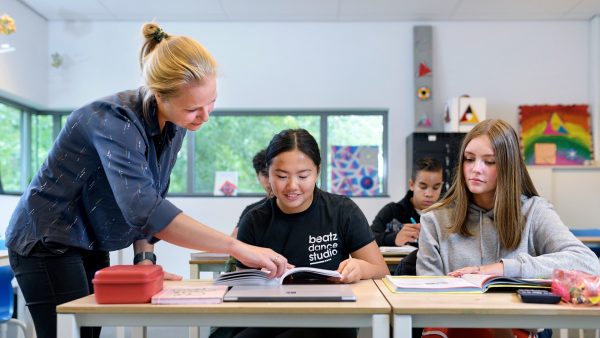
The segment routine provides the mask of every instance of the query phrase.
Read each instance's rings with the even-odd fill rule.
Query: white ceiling
[[[229,21],[447,21],[482,20],[588,20],[600,13],[600,0],[18,0],[50,21],[74,20],[81,21]]]

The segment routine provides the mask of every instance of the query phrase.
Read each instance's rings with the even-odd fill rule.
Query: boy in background
[[[409,181],[409,190],[403,199],[398,202],[390,202],[381,209],[371,224],[371,229],[379,246],[398,246],[409,245],[418,246],[417,242],[420,231],[420,217],[421,211],[429,207],[439,200],[443,184],[443,174],[441,162],[433,158],[426,157],[417,160]],[[416,256],[416,250],[401,261],[397,271],[403,274],[415,274]]]
[[[267,195],[260,200],[249,205],[245,207],[240,216],[238,222],[233,230],[231,234],[232,237],[237,238],[237,235],[239,223],[245,214],[247,213],[255,207],[261,205],[266,201],[273,196],[273,194],[269,182],[268,177],[268,173],[266,161],[266,149],[263,149],[256,153],[252,160],[253,166],[256,173],[257,179],[265,191]],[[236,262],[235,258],[230,256],[226,263],[225,272],[230,272],[236,270]]]

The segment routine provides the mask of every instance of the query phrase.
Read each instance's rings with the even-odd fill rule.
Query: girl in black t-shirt
[[[251,211],[241,219],[238,234],[238,239],[249,244],[260,245],[270,248],[287,258],[288,262],[296,266],[307,266],[340,271],[343,283],[353,283],[362,279],[381,278],[390,272],[371,233],[365,216],[354,202],[347,197],[333,194],[320,190],[316,185],[321,163],[320,153],[316,140],[304,129],[290,129],[281,132],[273,137],[267,149],[266,157],[270,183],[274,197]],[[356,329],[299,329],[277,328],[271,329],[247,328],[235,337],[298,337],[302,336],[345,337],[356,337]],[[244,267],[240,262],[238,267]]]

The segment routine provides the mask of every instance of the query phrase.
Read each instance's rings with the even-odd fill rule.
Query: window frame
[[[349,196],[353,198],[358,197],[371,198],[388,197],[388,116],[388,109],[286,109],[280,110],[271,109],[251,110],[229,109],[216,109],[211,113],[211,117],[216,116],[316,116],[320,117],[320,140],[317,140],[320,146],[321,158],[323,159],[321,165],[321,173],[319,179],[319,187],[326,187],[327,183],[328,161],[329,148],[328,139],[328,130],[327,117],[332,116],[381,116],[383,124],[382,147],[382,155],[383,163],[381,183],[381,194],[373,196]],[[195,167],[195,137],[186,137],[187,155],[187,181],[186,192],[167,193],[171,197],[189,197],[232,198],[232,196],[217,196],[208,192],[194,192],[194,170],[199,169]],[[238,193],[235,197],[261,197],[265,194],[255,193]],[[198,132],[202,133],[202,128]]]
[[[388,117],[389,111],[385,109],[273,109],[250,110],[235,109],[217,109],[210,114],[213,116],[318,116],[320,121],[320,136],[319,142],[322,161],[321,166],[321,173],[319,179],[319,186],[327,187],[327,180],[329,147],[328,140],[328,116],[381,116],[383,125],[382,146],[382,154],[383,164],[381,182],[381,194],[373,196],[350,196],[354,197],[388,197],[388,158],[389,154],[388,139]],[[11,191],[2,193],[6,195],[19,195],[23,193],[29,184],[29,179],[38,168],[32,168],[31,161],[33,155],[32,136],[32,115],[51,115],[53,124],[52,133],[54,141],[62,128],[62,118],[69,115],[72,111],[57,111],[41,110],[30,107],[0,96],[0,103],[10,106],[19,110],[21,114],[20,142],[21,146],[21,170],[20,185],[21,191],[17,192]],[[232,198],[228,196],[216,196],[208,192],[194,192],[194,170],[196,170],[195,137],[186,137],[185,149],[187,156],[186,179],[186,192],[167,193],[169,197],[187,197]],[[261,197],[261,193],[238,193],[235,197]],[[192,131],[187,135],[195,135]]]
[[[64,111],[50,111],[37,109],[17,102],[4,97],[0,96],[0,103],[11,107],[20,111],[20,143],[21,147],[20,152],[21,153],[20,170],[21,174],[20,179],[20,191],[8,191],[4,190],[1,194],[8,195],[21,195],[26,189],[30,182],[29,177],[30,179],[38,168],[32,168],[31,162],[33,154],[32,135],[32,115],[49,115],[53,117],[52,120],[53,125],[52,136],[53,140],[55,140],[62,127],[61,122],[61,117],[71,113]]]

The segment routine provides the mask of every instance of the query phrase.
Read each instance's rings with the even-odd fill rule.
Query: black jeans
[[[22,256],[9,249],[9,260],[32,317],[38,338],[56,338],[57,334],[56,315],[56,306],[69,301],[74,300],[93,293],[92,280],[96,271],[110,265],[110,260],[108,252],[102,251],[88,251],[70,247],[64,254],[56,254],[45,248],[42,244],[38,243],[29,256]],[[81,329],[81,338],[98,338],[100,334],[100,327],[87,327]]]

